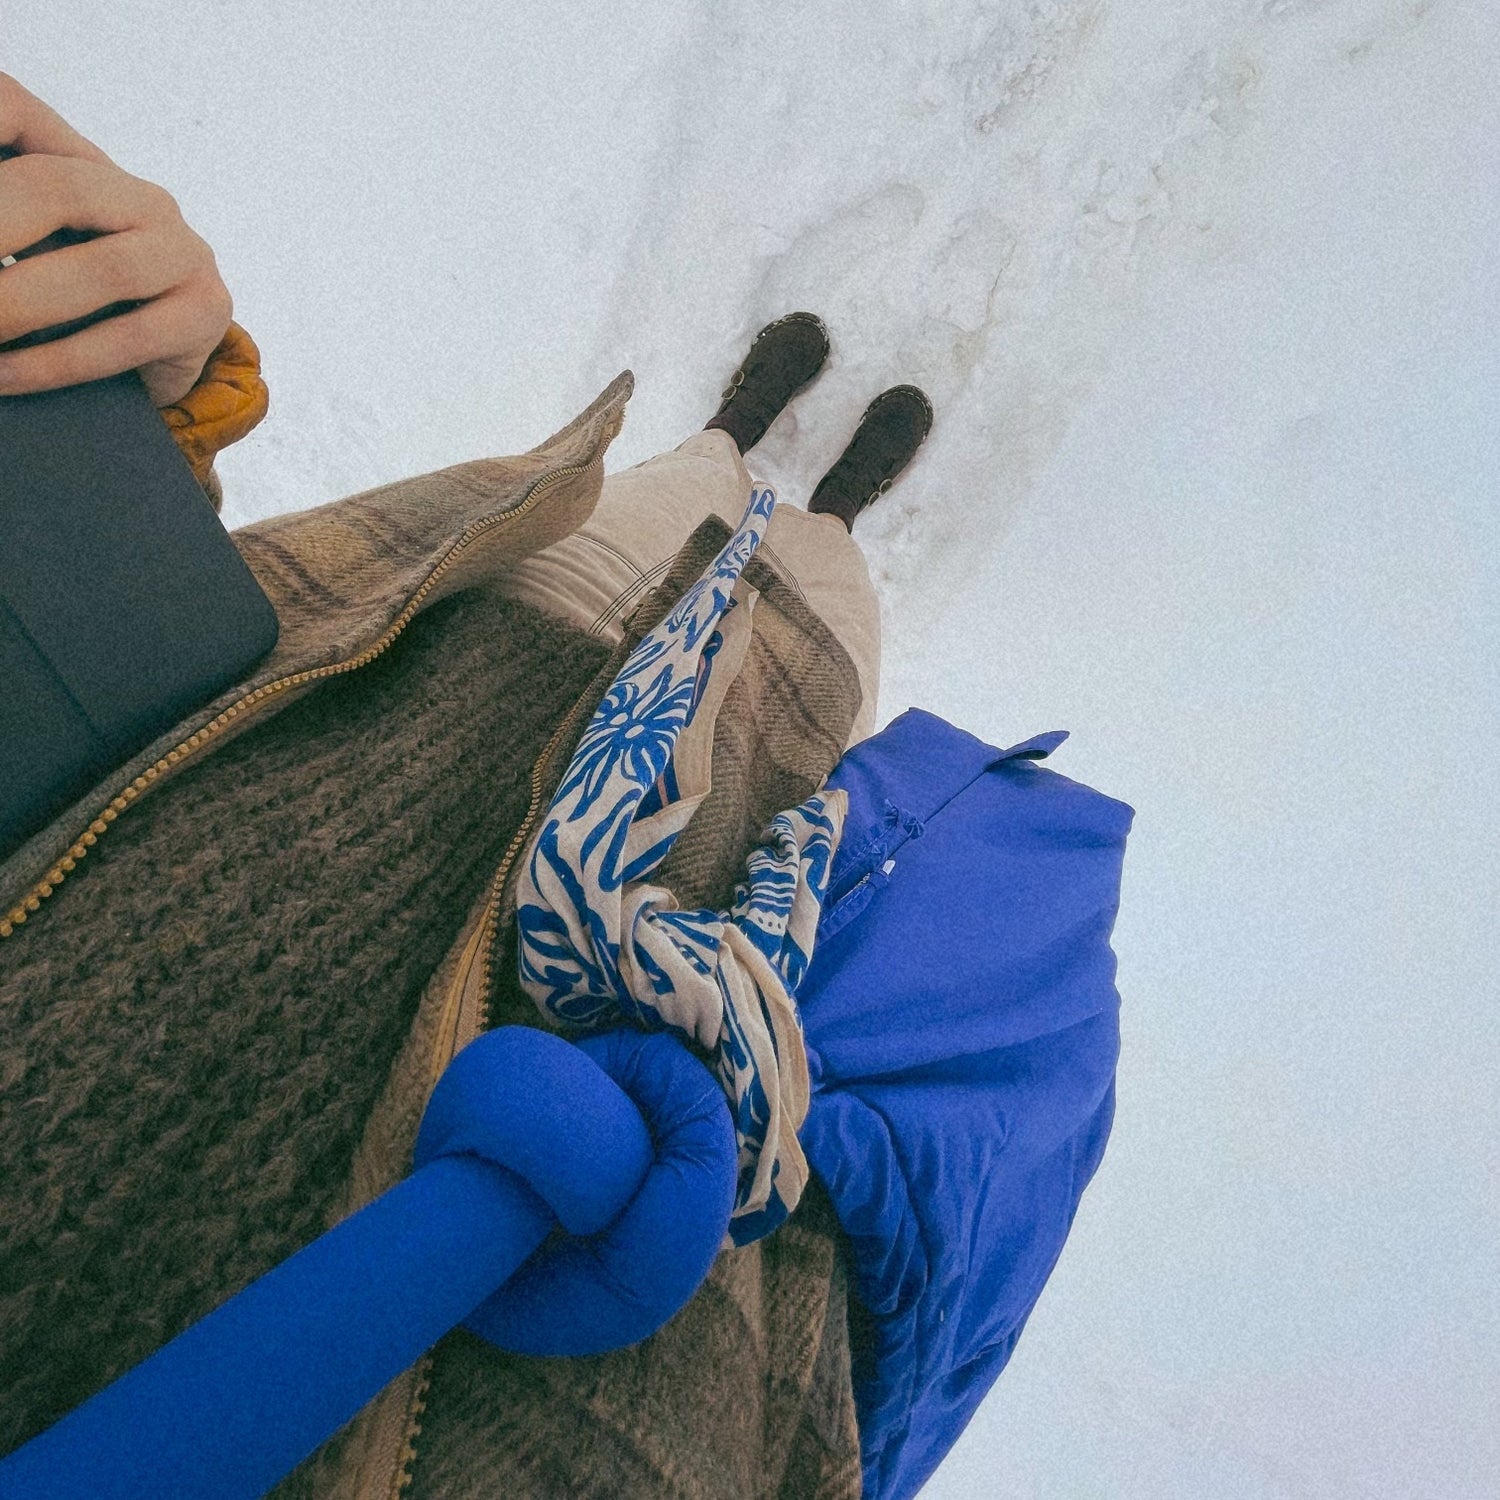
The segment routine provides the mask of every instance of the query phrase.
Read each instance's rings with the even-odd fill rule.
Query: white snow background
[[[882,721],[919,704],[1000,745],[1058,726],[1074,733],[1051,765],[1136,807],[1117,937],[1125,1035],[1113,1142],[1014,1360],[924,1496],[1161,1500],[1493,1496],[1500,1492],[1497,887],[1500,322],[1500,10],[1486,0],[870,0],[866,3],[270,3],[52,1],[6,8],[0,63],[135,173],[167,185],[211,245],[265,361],[272,415],[221,463],[230,525],[543,438],[628,365],[639,383],[611,468],[635,463],[702,426],[753,331],[793,307],[819,311],[834,339],[829,366],[752,455],[755,471],[801,503],[879,389],[912,380],[932,394],[938,421],[918,461],[859,526],[885,609]]]

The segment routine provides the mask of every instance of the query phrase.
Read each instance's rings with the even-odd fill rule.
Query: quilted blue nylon
[[[848,1238],[855,1292],[869,1319],[853,1368],[866,1500],[911,1500],[952,1446],[1009,1358],[1067,1238],[1082,1193],[1100,1162],[1113,1120],[1119,1001],[1111,942],[1132,808],[1035,763],[1067,737],[1056,730],[1001,751],[926,712],[911,710],[846,754],[827,783],[847,795],[847,814],[811,967],[797,995],[811,1058],[814,1097],[800,1136],[811,1167],[826,1186]]]

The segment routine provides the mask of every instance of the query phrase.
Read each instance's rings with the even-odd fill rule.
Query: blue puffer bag
[[[810,968],[797,994],[814,1079],[810,1113],[799,1135],[810,1165],[824,1181],[851,1243],[855,1286],[871,1327],[854,1372],[867,1500],[902,1500],[916,1492],[957,1438],[1006,1362],[1066,1239],[1084,1188],[1099,1164],[1113,1118],[1119,1004],[1110,939],[1119,901],[1124,844],[1134,815],[1130,807],[1035,764],[1067,737],[1056,731],[999,751],[930,714],[913,709],[845,755],[827,785],[847,791],[849,807]]]
[[[1002,751],[915,709],[845,755],[823,790],[848,793],[842,839],[831,867],[812,960],[796,990],[813,1094],[799,1138],[850,1239],[854,1285],[868,1325],[854,1368],[866,1500],[907,1500],[952,1446],[1006,1362],[1059,1254],[1111,1128],[1119,1037],[1112,934],[1131,808],[1034,764],[1067,737],[1057,731]],[[423,1123],[412,1176],[250,1286],[0,1464],[0,1493],[57,1499],[211,1494],[251,1500],[308,1454],[443,1333],[460,1322],[502,1347],[549,1355],[591,1354],[637,1342],[673,1316],[701,1284],[729,1227],[739,1165],[735,1129],[720,1081],[673,1036],[616,1029],[573,1044],[529,1027],[490,1031],[456,1057],[438,1085]]]

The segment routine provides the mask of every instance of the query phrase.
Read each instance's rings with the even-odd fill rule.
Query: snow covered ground
[[[938,423],[918,463],[860,527],[886,610],[882,718],[918,703],[1001,745],[1056,726],[1074,731],[1052,765],[1137,807],[1117,942],[1126,1029],[1116,1134],[1062,1260],[1009,1369],[925,1496],[1154,1500],[1492,1496],[1500,1473],[1497,1130],[1500,709],[1500,423],[1500,14],[1489,0],[945,0],[446,4],[55,0],[5,16],[0,62],[136,173],[167,184],[211,244],[265,359],[273,416],[222,463],[230,525],[542,438],[627,365],[639,384],[613,465],[635,463],[700,426],[753,330],[796,306],[821,312],[835,340],[831,364],[753,457],[789,499],[804,498],[879,389],[914,380],[934,397]]]

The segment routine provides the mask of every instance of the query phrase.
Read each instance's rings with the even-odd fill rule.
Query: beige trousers
[[[517,564],[499,585],[503,593],[563,618],[610,643],[619,643],[629,611],[665,574],[683,543],[707,514],[714,513],[736,527],[748,503],[752,479],[731,437],[716,429],[697,433],[677,448],[605,479],[600,500],[591,520],[570,537]],[[874,732],[879,671],[880,610],[861,549],[838,519],[781,503],[776,506],[760,551],[781,570],[847,650],[857,669],[863,700],[849,742],[853,744]]]

